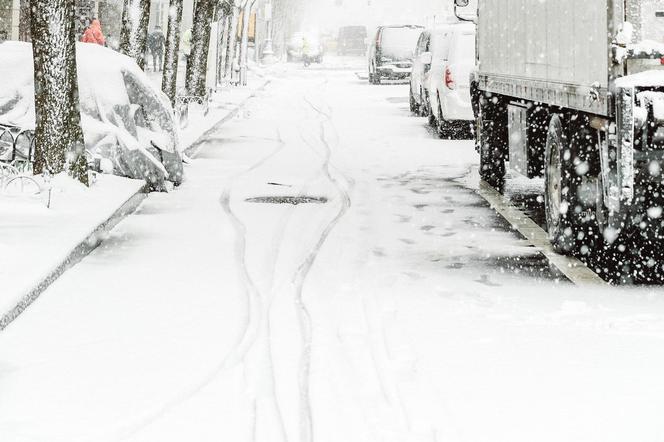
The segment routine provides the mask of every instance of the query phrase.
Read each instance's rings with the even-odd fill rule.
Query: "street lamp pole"
[[[266,38],[264,44],[262,60],[263,64],[270,64],[275,62],[276,60],[274,55],[272,37],[272,17],[273,13],[272,8],[272,0],[268,0],[264,6],[265,10],[264,9],[266,24]]]

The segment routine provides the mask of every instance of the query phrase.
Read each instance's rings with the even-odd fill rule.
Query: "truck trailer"
[[[589,253],[625,237],[659,243],[658,250],[664,243],[664,86],[664,0],[479,0],[471,7],[468,0],[455,0],[456,15],[472,19],[477,25],[477,59],[471,82],[473,105],[477,120],[476,147],[480,155],[480,175],[483,180],[499,189],[505,186],[506,169],[530,178],[545,177],[544,197],[547,229],[554,249],[563,254]]]

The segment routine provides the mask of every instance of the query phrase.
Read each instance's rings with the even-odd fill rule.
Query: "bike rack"
[[[35,140],[34,131],[26,129],[21,129],[15,126],[0,124],[0,188],[5,191],[8,186],[18,180],[20,183],[21,193],[24,192],[25,186],[28,182],[34,184],[41,192],[41,188],[37,181],[28,174],[32,174],[35,155]]]

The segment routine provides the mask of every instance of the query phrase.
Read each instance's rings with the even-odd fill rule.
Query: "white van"
[[[423,113],[428,116],[431,125],[435,127],[441,137],[449,137],[458,136],[464,132],[470,133],[474,120],[471,102],[469,77],[475,62],[475,25],[471,23],[456,23],[432,31],[428,52],[422,52],[419,56],[419,61],[423,64],[426,71],[421,82],[423,93],[422,101]]]

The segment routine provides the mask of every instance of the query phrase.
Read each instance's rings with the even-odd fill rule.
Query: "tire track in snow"
[[[223,372],[243,363],[257,341],[263,326],[268,338],[270,336],[269,309],[265,310],[265,298],[261,293],[251,275],[247,264],[247,227],[233,211],[231,203],[232,184],[229,184],[218,201],[229,218],[236,232],[236,240],[234,253],[240,266],[240,276],[245,286],[245,294],[247,301],[247,311],[243,329],[232,351],[190,388],[178,394],[165,403],[147,412],[132,423],[116,431],[114,437],[107,440],[127,440],[152,423],[163,417],[170,411],[195,396],[218,377]],[[318,125],[318,140],[323,148],[321,171],[337,190],[340,196],[341,206],[335,216],[323,229],[317,241],[297,269],[291,280],[295,288],[294,292],[302,340],[302,353],[299,372],[300,422],[300,442],[313,442],[313,428],[309,386],[311,359],[312,326],[311,317],[304,301],[304,286],[307,276],[328,236],[347,211],[351,203],[348,189],[354,183],[334,168],[331,162],[332,148],[329,138],[332,132],[336,130],[331,123],[331,112],[315,105],[304,95],[302,109],[312,108],[320,118]],[[279,137],[277,146],[272,152],[249,168],[236,175],[230,182],[234,181],[240,176],[263,167],[283,150],[285,146],[284,140]],[[288,441],[281,410],[276,402],[276,396],[273,390],[274,404],[274,412],[280,428],[279,435],[272,436],[284,442]],[[269,339],[260,348],[271,365]],[[302,135],[304,143],[317,154],[322,153]],[[255,401],[252,406],[254,419],[258,413]],[[254,421],[253,435],[255,441],[257,429]],[[274,386],[273,370],[269,370]],[[334,177],[333,170],[343,177]],[[304,191],[307,183],[299,190]]]
[[[350,196],[346,189],[352,182],[346,178],[344,183],[333,175],[331,162],[332,148],[328,138],[331,114],[315,106],[305,95],[303,99],[307,106],[315,111],[320,121],[318,125],[318,141],[323,148],[321,172],[335,188],[340,196],[341,206],[331,221],[325,225],[316,242],[296,271],[291,279],[294,287],[294,299],[300,328],[301,344],[301,356],[298,376],[299,386],[299,400],[300,442],[313,442],[313,427],[309,387],[312,333],[311,317],[304,301],[304,284],[320,250],[331,232],[350,207]],[[270,376],[274,387],[274,375],[271,351],[269,344],[270,329],[269,318],[271,299],[274,293],[266,299],[252,279],[248,268],[246,248],[247,227],[232,210],[230,193],[232,186],[228,186],[221,200],[223,208],[231,218],[236,229],[238,240],[236,248],[236,257],[241,264],[242,279],[247,282],[247,294],[257,307],[248,319],[247,332],[235,351],[235,355],[231,360],[238,364],[242,361],[260,336],[260,321],[264,321],[266,345],[257,351],[263,352],[268,362]],[[286,144],[280,136],[280,145],[278,149],[243,173],[247,173],[263,166],[280,153]],[[282,440],[287,440],[282,414],[277,402],[276,395],[272,389],[272,395],[275,406],[273,411],[277,415],[280,424]],[[283,221],[278,235],[273,238],[273,242],[279,244],[283,241],[284,228],[296,207],[292,207],[288,211]],[[303,142],[319,156],[319,150],[304,135],[305,128],[300,128],[300,135]],[[257,432],[256,408],[254,408],[254,439]],[[299,190],[298,194],[302,194],[308,186],[306,181]],[[272,256],[273,272],[278,260],[278,256]],[[260,303],[270,301],[261,308]]]
[[[258,302],[260,294],[248,272],[244,258],[246,251],[246,226],[233,213],[230,207],[230,193],[232,186],[228,185],[222,194],[219,201],[221,206],[228,215],[236,232],[235,254],[238,261],[245,264],[241,266],[241,280],[245,282],[246,296],[248,305],[244,328],[230,353],[226,356],[204,376],[198,382],[160,406],[146,413],[134,422],[119,430],[114,437],[110,437],[104,440],[127,440],[149,425],[162,417],[174,408],[192,398],[217,378],[220,373],[240,364],[253,343],[258,333],[259,322],[253,319],[258,316]],[[279,153],[285,146],[281,138],[275,139],[260,137],[238,137],[242,138],[256,138],[264,140],[277,142],[277,147],[268,155],[248,169],[238,174],[233,180],[239,176],[262,166]],[[285,442],[285,430],[282,425]]]
[[[410,432],[412,424],[408,415],[405,403],[399,388],[398,382],[387,366],[389,365],[387,337],[385,331],[385,325],[378,312],[378,308],[374,301],[366,297],[362,302],[362,311],[369,330],[370,339],[369,343],[371,359],[382,395],[387,404],[394,410],[396,420],[404,430],[406,434]],[[331,113],[329,109],[324,109],[305,97],[308,104],[328,121],[331,119]],[[325,138],[325,121],[321,126],[321,138],[329,153],[331,149]],[[334,182],[334,179],[328,167],[326,173],[329,179]],[[430,436],[435,440],[435,432]]]
[[[314,105],[306,95],[302,98],[322,118],[319,124],[319,140],[324,149],[322,171],[327,179],[334,185],[341,198],[341,207],[336,215],[325,228],[321,234],[318,241],[298,270],[293,280],[296,290],[296,296],[295,300],[298,311],[302,342],[302,349],[299,378],[300,384],[300,442],[313,442],[314,438],[310,390],[311,349],[312,343],[312,322],[310,313],[304,301],[304,285],[307,277],[320,251],[329,235],[346,213],[351,205],[351,201],[348,189],[353,183],[342,175],[345,183],[333,176],[331,169],[332,148],[326,135],[326,128],[329,124],[333,129],[331,112],[328,107],[327,112]],[[315,148],[303,137],[304,142],[314,149]]]

